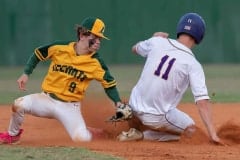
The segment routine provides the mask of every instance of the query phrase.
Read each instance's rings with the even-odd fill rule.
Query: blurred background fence
[[[111,39],[110,41],[104,40],[100,52],[107,63],[116,64],[140,63],[144,60],[139,57],[132,55],[130,49],[133,44],[140,40],[148,38],[156,31],[165,31],[170,33],[170,38],[175,38],[176,25],[181,15],[187,12],[197,12],[205,19],[207,26],[206,34],[205,38],[200,46],[195,48],[194,51],[198,59],[203,63],[236,63],[240,62],[240,35],[239,30],[240,26],[239,11],[240,1],[232,0],[212,0],[208,1],[196,0],[149,0],[147,1],[133,0],[42,0],[0,0],[0,51],[1,55],[0,62],[0,66],[16,66],[25,64],[28,56],[30,55],[35,47],[49,43],[58,40],[76,40],[74,26],[80,23],[86,16],[95,16],[103,19],[106,24],[105,34]]]

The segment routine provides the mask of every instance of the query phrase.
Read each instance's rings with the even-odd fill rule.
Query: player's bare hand
[[[170,35],[168,33],[164,32],[155,32],[153,35],[153,37],[159,37],[157,36],[164,38],[166,38]]]
[[[20,90],[26,91],[26,84],[28,80],[28,75],[24,74],[23,73],[17,81],[18,85],[18,86]]]

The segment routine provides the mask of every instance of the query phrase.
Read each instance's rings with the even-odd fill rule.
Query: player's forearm
[[[121,100],[118,92],[116,86],[108,88],[105,88],[105,91],[108,97],[116,104],[118,103],[116,102],[121,102]]]
[[[211,139],[215,139],[213,138],[216,137],[216,133],[215,128],[213,125],[212,119],[211,112],[208,100],[201,100],[201,101],[197,103],[199,110],[200,115],[207,129]]]
[[[34,53],[29,57],[29,58],[26,65],[24,69],[24,73],[28,75],[30,75],[33,71],[36,66],[39,62],[40,61]]]

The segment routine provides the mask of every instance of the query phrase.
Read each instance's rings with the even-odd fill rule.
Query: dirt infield
[[[96,139],[91,142],[79,143],[73,143],[60,123],[55,120],[35,117],[28,115],[25,116],[25,120],[23,125],[24,133],[22,137],[20,145],[25,146],[79,146],[88,148],[94,151],[123,157],[129,160],[144,160],[148,159],[155,160],[159,159],[170,160],[223,160],[227,159],[232,160],[240,160],[240,116],[239,118],[240,110],[240,104],[235,103],[233,104],[218,104],[216,103],[212,105],[213,109],[214,122],[218,130],[219,136],[222,137],[229,146],[216,146],[210,143],[209,143],[206,131],[200,118],[197,109],[194,104],[182,104],[179,106],[182,110],[190,115],[195,121],[198,128],[193,138],[189,139],[183,137],[179,142],[167,142],[169,143],[147,141],[127,142],[117,142],[114,137],[123,130],[127,130],[128,126],[125,122],[116,124],[106,123],[105,120],[114,113],[113,107],[111,106],[111,102],[105,101],[90,102],[89,100],[84,101],[82,110],[88,126],[99,128],[103,128],[107,136],[101,139]],[[0,130],[3,131],[7,129],[11,112],[10,104],[0,107]]]

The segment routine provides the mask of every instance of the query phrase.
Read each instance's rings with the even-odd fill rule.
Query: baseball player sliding
[[[121,141],[125,141],[142,139],[162,141],[170,141],[179,140],[182,134],[190,136],[195,132],[195,123],[191,117],[177,108],[177,106],[186,90],[190,86],[193,95],[201,117],[207,129],[211,141],[218,144],[224,144],[217,135],[212,120],[208,93],[205,81],[205,76],[202,67],[195,57],[191,50],[196,44],[200,44],[205,34],[205,23],[201,16],[195,13],[187,13],[181,17],[177,26],[177,40],[165,38],[168,34],[157,33],[151,38],[147,40],[138,42],[137,44],[132,47],[132,51],[146,58],[145,64],[139,80],[131,92],[129,103],[133,111],[134,118],[128,122],[132,128],[127,132],[123,132],[117,137]]]
[[[45,78],[42,83],[42,92],[40,93],[32,94],[16,99],[12,107],[13,113],[10,122],[8,131],[0,134],[0,144],[5,143],[10,144],[18,142],[23,131],[20,127],[23,122],[24,116],[25,113],[40,117],[50,118],[54,118],[61,122],[67,131],[73,141],[89,141],[98,134],[98,130],[96,130],[86,127],[84,120],[81,113],[81,101],[84,97],[85,92],[91,80],[96,80],[100,82],[108,97],[118,106],[122,105],[116,86],[116,81],[111,75],[108,68],[97,52],[99,49],[102,38],[109,39],[103,35],[105,27],[103,21],[98,18],[92,17],[87,17],[77,28],[77,42],[71,42],[67,43],[63,42],[58,42],[36,48],[33,55],[29,59],[23,73],[17,81],[20,90],[26,90],[25,86],[28,80],[29,76],[33,71],[37,64],[41,61],[52,60]]]

